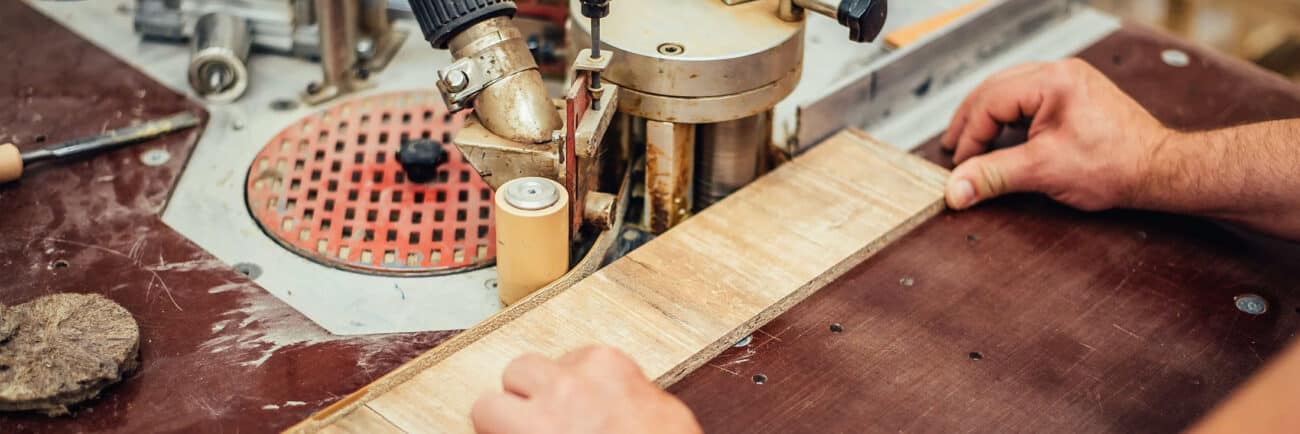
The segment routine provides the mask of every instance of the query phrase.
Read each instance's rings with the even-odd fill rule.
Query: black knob
[[[856,42],[869,42],[874,41],[882,30],[886,21],[888,7],[887,0],[842,0],[838,8],[837,19],[840,24],[847,26],[850,30],[850,39]]]
[[[607,16],[609,12],[609,0],[581,0],[581,12],[584,17],[591,18],[603,18]]]
[[[448,156],[442,144],[436,141],[427,139],[421,139],[404,142],[397,153],[396,158],[403,168],[408,180],[418,183],[425,183],[437,179],[438,167],[447,161]]]
[[[457,34],[469,27],[483,20],[499,16],[514,16],[516,9],[515,2],[506,0],[409,0],[413,14],[423,32],[426,39],[434,48],[446,49],[450,40]]]

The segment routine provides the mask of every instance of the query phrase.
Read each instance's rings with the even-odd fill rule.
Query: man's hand
[[[1093,67],[1076,58],[1063,61],[1022,65],[992,77],[976,89],[960,106],[941,142],[959,165],[953,172],[946,190],[947,203],[954,209],[965,209],[990,198],[1010,192],[1042,192],[1067,205],[1090,211],[1114,208],[1133,208],[1204,216],[1235,222],[1270,235],[1300,240],[1300,167],[1300,119],[1272,121],[1202,132],[1180,132],[1166,127]],[[1028,118],[1032,119],[1025,144],[983,154],[1005,126]]]
[[[1070,59],[1058,62],[1026,64],[995,75],[977,88],[960,106],[941,141],[945,149],[954,151],[954,161],[960,165],[954,171],[947,187],[947,202],[953,209],[963,209],[996,196],[1013,192],[1042,192],[1059,201],[1083,210],[1095,210],[1132,206],[1152,155],[1174,132],[1163,125],[1098,71],[1082,60]],[[1032,118],[1027,143],[982,155],[1000,134],[1004,125],[1020,122],[1023,118]]]
[[[589,347],[566,354],[556,361],[537,354],[522,355],[507,366],[502,379],[504,391],[484,394],[473,406],[471,416],[475,429],[480,433],[560,433],[573,434],[596,433],[655,433],[688,434],[700,433],[701,429],[688,408],[673,396],[661,390],[647,379],[635,362],[617,350],[604,347]]]

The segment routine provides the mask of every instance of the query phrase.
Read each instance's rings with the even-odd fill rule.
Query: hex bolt
[[[460,92],[467,88],[469,81],[467,74],[463,71],[456,70],[449,73],[442,81],[449,91],[454,92]]]

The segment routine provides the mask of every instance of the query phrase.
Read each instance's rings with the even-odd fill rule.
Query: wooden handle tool
[[[0,144],[0,183],[10,182],[19,179],[23,173],[24,167],[36,162],[69,158],[105,150],[159,136],[172,132],[196,126],[199,120],[193,113],[184,112],[161,119],[109,131],[93,136],[63,142],[22,154],[14,144]]]
[[[6,143],[7,144],[0,144],[0,183],[3,183],[15,180],[21,177],[23,166],[22,156],[18,149],[15,145]]]

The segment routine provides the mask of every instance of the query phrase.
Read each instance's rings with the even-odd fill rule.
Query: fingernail
[[[956,209],[963,209],[972,205],[975,199],[975,192],[972,183],[965,179],[960,179],[953,183],[949,190],[950,205]]]

